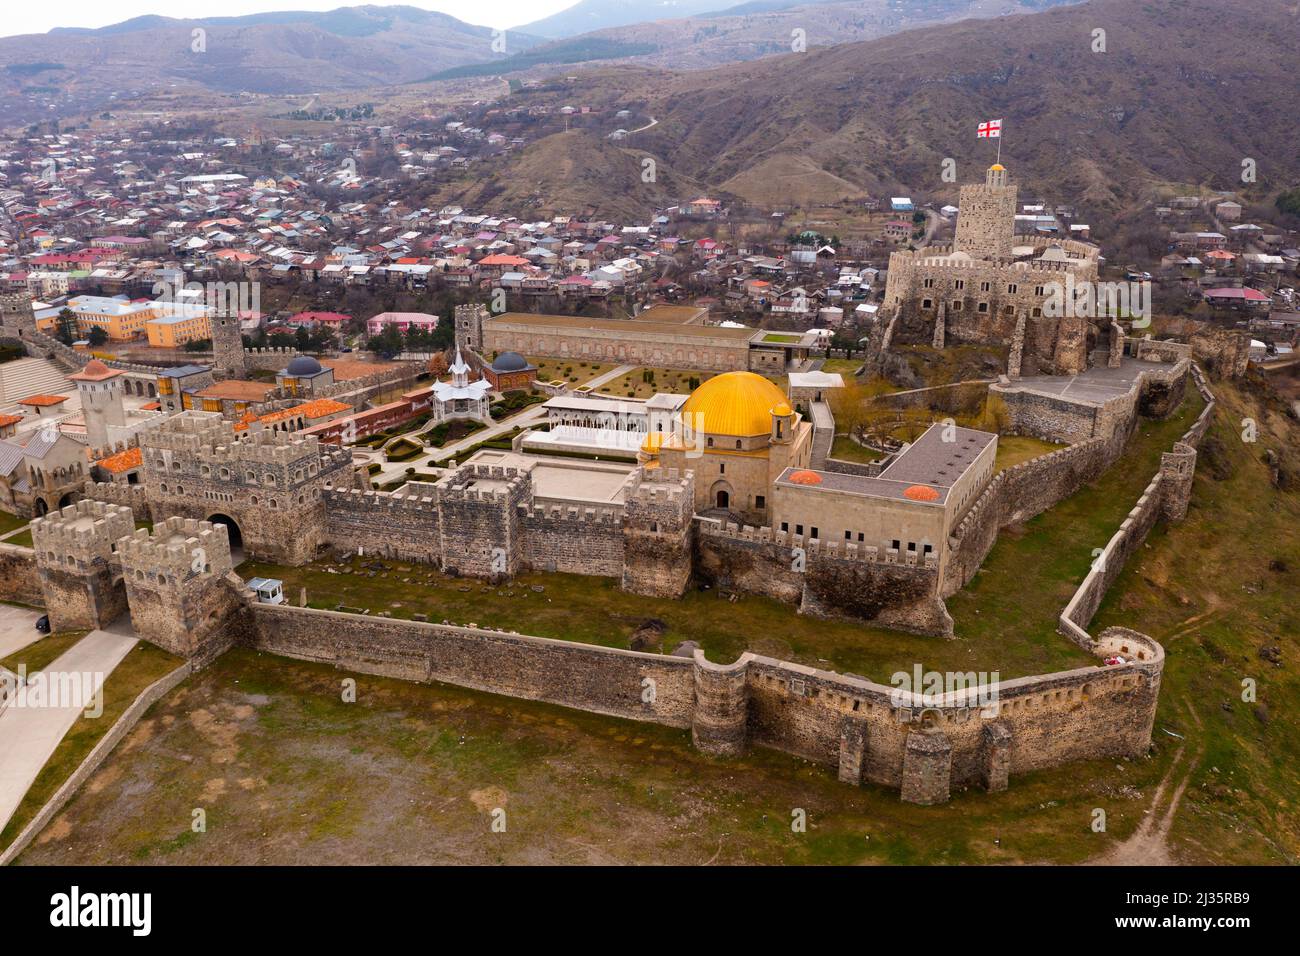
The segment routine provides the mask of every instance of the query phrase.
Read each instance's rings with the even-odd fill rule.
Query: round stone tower
[[[81,371],[68,377],[77,384],[87,435],[88,444],[91,449],[105,449],[113,443],[110,427],[122,427],[126,424],[120,378],[123,373],[109,367],[100,359],[92,359]]]

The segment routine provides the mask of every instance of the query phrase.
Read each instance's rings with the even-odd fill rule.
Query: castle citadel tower
[[[228,378],[243,378],[246,373],[245,356],[239,318],[238,314],[226,313],[213,316],[210,323],[214,363],[217,371]]]
[[[955,251],[966,253],[977,259],[1009,258],[1012,254],[1017,194],[1016,186],[1010,184],[1007,170],[999,163],[988,168],[985,184],[963,185],[960,191],[959,212],[955,237]]]

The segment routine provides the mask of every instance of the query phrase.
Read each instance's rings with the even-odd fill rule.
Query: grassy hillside
[[[761,173],[773,155],[800,164],[800,181],[812,184],[806,196],[794,188],[784,204],[819,202],[828,176],[847,181],[846,194],[859,189],[886,196],[899,188],[925,190],[934,197],[955,198],[958,183],[977,179],[994,156],[994,144],[975,138],[977,122],[996,116],[1006,119],[1003,157],[1024,192],[1046,191],[1105,212],[1168,181],[1239,189],[1242,158],[1257,160],[1261,194],[1300,179],[1300,127],[1291,121],[1297,84],[1291,66],[1300,36],[1300,18],[1274,0],[1241,0],[1227,18],[1217,0],[1097,0],[1022,16],[966,21],[704,71],[671,73],[618,69],[590,70],[564,96],[608,108],[635,101],[660,121],[637,145],[671,159],[668,175],[685,175],[760,203],[770,199],[771,185]],[[957,183],[946,184],[940,176],[944,158],[957,161]],[[1093,50],[1095,29],[1105,30],[1106,53]]]
[[[1168,835],[1179,859],[1219,863],[1300,858],[1300,605],[1300,493],[1275,489],[1268,454],[1300,447],[1300,427],[1276,404],[1240,387],[1215,383],[1221,406],[1201,452],[1188,518],[1176,526],[1158,525],[1140,556],[1130,563],[1099,611],[1094,628],[1135,622],[1162,642],[1168,652],[1155,735],[1162,748],[1185,751],[1170,785],[1187,781],[1182,802]],[[1259,423],[1259,441],[1244,443],[1242,421],[1248,417]],[[1243,702],[1243,679],[1256,682],[1257,701]],[[1183,742],[1165,733],[1166,729],[1184,736]]]

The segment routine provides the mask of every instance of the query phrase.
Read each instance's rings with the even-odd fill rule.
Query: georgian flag
[[[1002,126],[1002,119],[996,119],[980,123],[977,132],[978,138],[1000,138]]]

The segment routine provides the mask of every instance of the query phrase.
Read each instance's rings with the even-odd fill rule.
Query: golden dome
[[[792,415],[793,411],[787,402],[783,401],[770,410],[771,415],[779,417],[786,417]]]
[[[989,168],[993,171],[1004,171],[1005,167],[1000,164],[994,164]]]
[[[823,480],[820,475],[813,471],[807,469],[793,472],[788,480],[794,484],[807,485],[814,485],[821,484]]]
[[[665,438],[665,434],[661,432],[647,432],[644,440],[640,448],[640,452],[650,455],[657,454]]]
[[[682,406],[680,414],[682,422],[689,428],[709,434],[744,437],[770,434],[771,428],[771,409],[787,402],[780,388],[767,378],[749,371],[734,371],[718,375],[706,381],[696,389]]]

